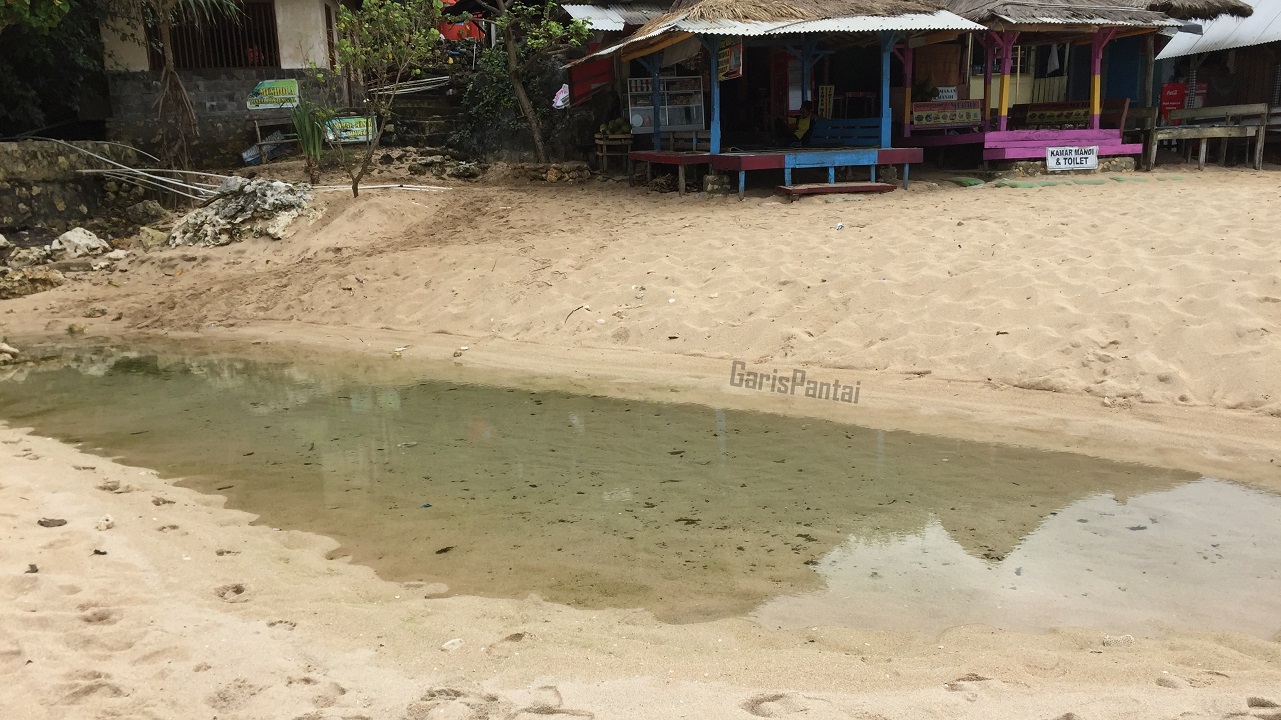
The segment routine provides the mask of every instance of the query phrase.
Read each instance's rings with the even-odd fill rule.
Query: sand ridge
[[[1269,375],[1281,362],[1281,261],[1275,254],[1275,229],[1281,220],[1270,173],[1207,170],[1203,173],[1142,175],[1139,182],[1029,189],[987,187],[890,194],[842,202],[673,198],[611,185],[564,188],[471,186],[436,194],[370,194],[356,201],[327,195],[324,214],[282,244],[263,239],[217,250],[174,250],[150,255],[113,279],[118,286],[77,284],[13,304],[32,319],[77,318],[90,303],[124,314],[117,326],[156,331],[279,321],[463,335],[563,347],[612,348],[868,371],[912,372],[1035,390],[1086,395],[1113,404],[1155,404],[1236,409],[1276,416],[1281,408]]]

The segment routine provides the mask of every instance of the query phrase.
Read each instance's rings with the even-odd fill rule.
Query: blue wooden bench
[[[832,119],[816,118],[814,124],[809,143],[811,147],[879,147],[881,140],[880,118],[842,119]]]

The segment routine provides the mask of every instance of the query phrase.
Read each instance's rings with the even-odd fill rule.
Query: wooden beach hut
[[[684,188],[684,168],[695,164],[737,174],[739,196],[743,195],[747,171],[782,170],[783,182],[779,190],[786,193],[885,191],[895,186],[877,181],[876,166],[901,165],[906,186],[909,165],[922,159],[920,148],[893,147],[890,105],[891,64],[895,46],[911,38],[943,32],[952,34],[984,28],[949,11],[933,0],[677,0],[669,12],[653,20],[617,44],[587,56],[581,62],[608,56],[641,63],[648,76],[629,80],[629,91],[649,96],[647,107],[632,107],[632,132],[651,135],[652,149],[632,151],[632,161],[678,166]],[[741,66],[744,49],[766,46],[785,49],[799,67],[799,101],[813,103],[815,66],[842,46],[874,47],[878,65],[866,69],[878,77],[865,117],[831,118],[830,113],[818,112],[806,147],[723,148],[721,83],[726,78],[751,71]],[[677,94],[689,98],[693,89],[674,84],[684,80],[665,77],[663,71],[677,58],[702,57],[708,81],[709,141],[706,151],[683,151],[663,147],[664,125],[691,121],[691,111],[701,115],[704,102],[700,92],[685,107],[674,109],[667,96]],[[826,169],[827,183],[793,183],[793,170]],[[836,182],[836,170],[857,167],[869,168],[868,182]]]
[[[1160,30],[1185,25],[1180,18],[1249,12],[1249,7],[1237,0],[948,0],[948,10],[985,26],[972,37],[983,53],[983,98],[945,101],[911,97],[913,50],[909,43],[901,49],[908,75],[901,127],[902,145],[925,148],[980,144],[983,161],[1042,159],[1052,166],[1060,162],[1079,163],[1103,156],[1141,155],[1143,143],[1125,141],[1127,116],[1132,116],[1131,98],[1103,99],[1102,67],[1105,48],[1116,39],[1147,35],[1145,62],[1133,69],[1140,78],[1141,107],[1150,104],[1152,64],[1150,38]],[[1011,74],[1016,45],[1089,49],[1089,89],[1086,101],[1060,101],[1011,106]]]

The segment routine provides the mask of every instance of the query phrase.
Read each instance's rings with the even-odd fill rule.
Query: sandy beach
[[[327,362],[351,377],[465,379],[498,385],[760,411],[1084,454],[1227,479],[1273,493],[1281,491],[1281,321],[1280,211],[1275,171],[1211,170],[1128,175],[1143,182],[1028,188],[958,188],[944,182],[916,182],[912,191],[833,202],[664,196],[608,182],[575,187],[474,184],[437,193],[367,192],[358,200],[332,193],[281,242],[258,239],[223,248],[166,250],[137,255],[109,274],[85,272],[57,290],[0,303],[0,333],[20,347],[52,342],[165,342],[210,352]],[[20,718],[529,718],[552,715],[605,718],[1116,718],[1281,718],[1281,638],[1173,629],[1146,637],[1112,637],[1099,627],[1024,634],[973,624],[930,633],[828,626],[774,630],[747,618],[672,626],[639,609],[584,610],[529,598],[443,597],[420,584],[389,582],[359,564],[327,558],[338,544],[318,535],[251,524],[254,517],[154,474],[0,425],[0,677],[0,706]],[[733,360],[758,369],[858,382],[857,406],[731,386]]]

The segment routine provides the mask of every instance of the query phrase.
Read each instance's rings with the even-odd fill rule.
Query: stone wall
[[[28,231],[37,238],[50,238],[80,224],[97,211],[103,200],[103,184],[98,177],[81,174],[78,170],[102,166],[99,162],[65,145],[44,141],[0,142],[0,234]],[[119,146],[93,142],[77,142],[72,144],[124,164],[138,165],[138,154]],[[137,198],[143,197],[139,189]]]
[[[1007,167],[1001,168],[1009,171],[1012,176],[1065,175],[1088,175],[1100,173],[1119,172],[1130,172],[1136,169],[1135,158],[1126,156],[1099,157],[1098,170],[1084,170],[1048,171],[1044,160],[1009,161]]]
[[[245,101],[256,84],[261,80],[298,78],[302,96],[316,101],[322,98],[319,86],[310,76],[310,71],[273,68],[241,68],[236,69],[184,70],[179,72],[197,115],[199,134],[192,142],[191,153],[193,162],[206,167],[233,167],[243,165],[240,154],[255,142],[253,120],[289,122],[289,110],[248,111]],[[107,125],[110,139],[154,152],[158,137],[156,102],[160,91],[159,71],[109,72],[109,85],[113,116]],[[264,129],[265,137],[272,129]]]

